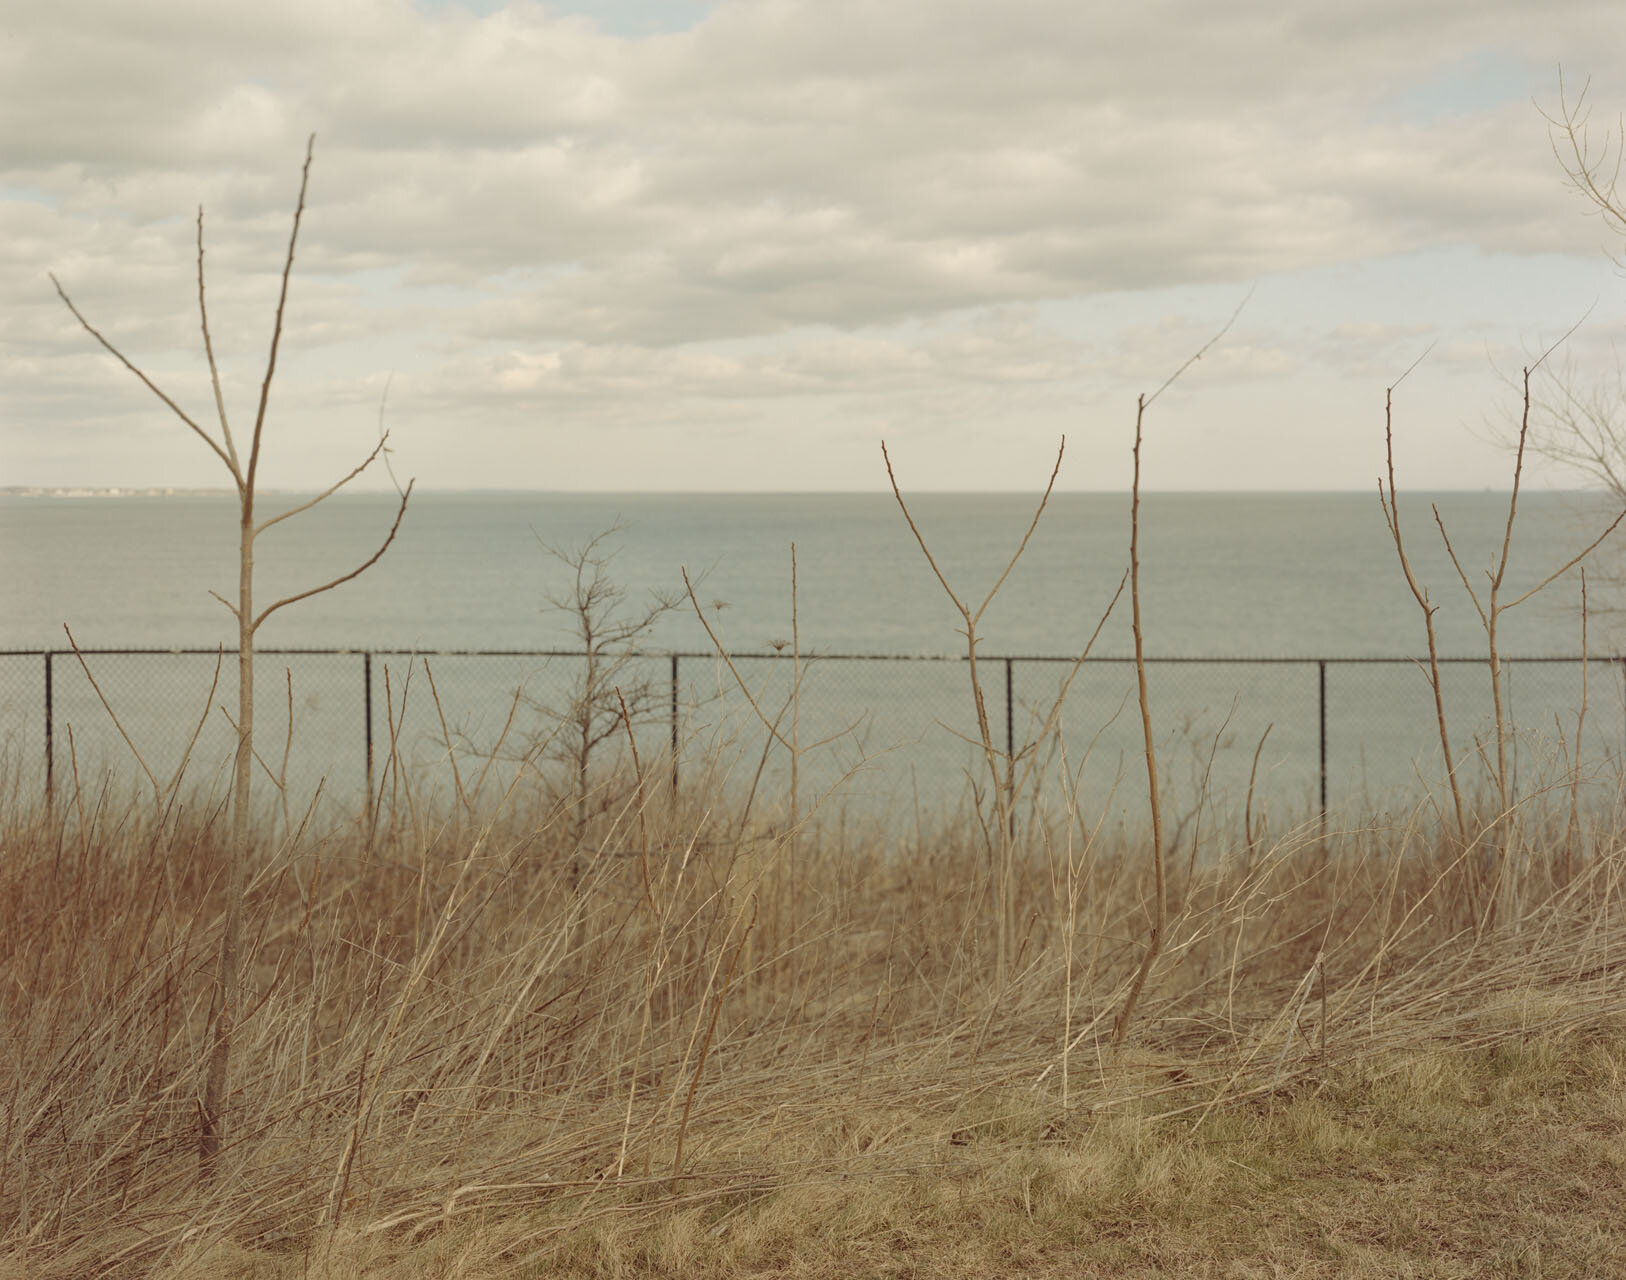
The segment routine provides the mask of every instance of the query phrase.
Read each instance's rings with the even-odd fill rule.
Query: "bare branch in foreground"
[[[267,520],[256,527],[253,532],[256,537],[278,523],[311,509],[329,497],[368,468],[384,450],[387,443],[388,433],[384,432],[381,436],[378,443],[367,457],[349,473],[312,499]]]
[[[394,540],[400,526],[415,481],[410,481],[403,495],[390,531],[383,542],[368,560],[349,572],[321,585],[280,600],[262,610],[252,623],[252,630],[256,631],[272,613],[291,604],[331,590],[359,576],[379,560]]]
[[[990,589],[971,620],[978,621],[994,598],[1025,551],[1048,503],[1062,463],[1066,445],[1066,436],[1062,435],[1053,469],[1030,523],[1020,542],[1008,563]],[[888,465],[889,477],[892,473]],[[901,495],[898,500],[902,504]]]
[[[1604,541],[1626,518],[1626,510],[1623,510],[1597,538],[1573,558],[1538,584],[1513,600],[1502,606],[1504,611],[1515,607],[1540,591],[1578,564]]]
[[[1147,408],[1183,375],[1192,365],[1196,363],[1227,334],[1253,295],[1255,288],[1251,286],[1248,292],[1239,303],[1231,315],[1218,331],[1203,346],[1172,373],[1166,379],[1150,396],[1142,399],[1140,407],[1143,411]]]
[[[886,444],[882,439],[881,448],[891,488],[911,531],[927,560],[933,572],[958,611],[971,623],[971,615],[969,609],[960,599],[940,569],[904,501],[893,470]]]
[[[64,630],[85,675],[121,737],[130,750],[154,790],[155,798],[161,798],[162,792],[156,777],[146,763],[141,753],[128,734],[110,703],[92,674],[83,654],[68,626],[64,623]]]
[[[719,638],[706,620],[685,567],[680,568],[688,596],[717,653],[724,661],[755,714],[774,739],[788,750],[792,749],[790,744],[779,731],[775,723],[767,718]]]
[[[243,478],[225,407],[218,366],[213,350],[206,305],[203,232],[204,216],[203,206],[199,204],[197,216],[197,250],[196,254],[200,326],[216,405],[229,467],[241,493],[243,488]]]
[[[283,329],[283,320],[296,244],[304,210],[315,137],[313,132],[307,140],[307,147],[289,242],[284,264],[268,359],[252,433],[249,462],[243,481],[250,493],[254,489],[266,412]]]
[[[1489,626],[1486,613],[1476,592],[1457,555],[1436,504],[1431,504],[1431,509],[1445,548],[1463,586],[1480,617],[1483,626]]]
[[[53,272],[49,277],[62,300],[82,326],[95,340],[148,388],[188,427],[201,438],[231,472],[236,480],[239,476],[232,459],[220,445],[166,393],[86,319],[73,302]]]

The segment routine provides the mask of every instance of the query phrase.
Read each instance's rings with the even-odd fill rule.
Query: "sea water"
[[[946,586],[976,615],[1033,519],[1033,495],[923,494],[908,501],[936,570],[891,494],[635,495],[425,493],[414,495],[394,546],[361,578],[272,614],[257,636],[262,650],[569,650],[581,647],[575,618],[552,603],[575,588],[570,562],[594,537],[623,619],[643,615],[659,594],[675,602],[638,641],[645,653],[715,654],[712,635],[733,655],[790,653],[795,544],[795,636],[808,665],[798,709],[807,793],[891,819],[952,804],[980,767],[963,738],[978,736],[965,661],[840,661],[820,655],[964,656],[964,620]],[[1145,494],[1141,509],[1142,634],[1152,665],[1149,692],[1172,804],[1190,811],[1203,791],[1236,808],[1252,776],[1259,803],[1306,812],[1320,804],[1323,713],[1330,804],[1396,804],[1438,773],[1431,694],[1410,663],[1319,664],[1318,659],[1418,657],[1425,651],[1421,615],[1403,576],[1375,493]],[[235,645],[235,622],[210,591],[235,600],[237,511],[230,496],[0,497],[0,650],[66,650],[65,623],[83,649],[185,649]],[[539,743],[570,705],[581,663],[558,657],[417,657],[344,653],[264,657],[257,667],[259,745],[273,775],[287,746],[294,792],[358,796],[366,781],[365,714],[370,701],[376,785],[391,735],[418,768],[446,775],[449,752],[467,772],[491,756],[517,694],[520,711],[502,754]],[[1124,494],[1054,494],[1020,560],[975,623],[986,707],[995,746],[1021,745],[1047,717],[1069,669],[1063,662],[1001,660],[1076,656],[1099,624],[1128,565],[1129,510]],[[102,702],[104,697],[155,776],[167,777],[201,717],[192,777],[218,779],[231,731],[220,709],[205,714],[215,657],[96,653],[87,658],[100,698],[72,655],[52,657],[52,770],[113,768],[141,776]],[[1402,526],[1418,581],[1429,590],[1443,655],[1484,656],[1485,632],[1436,528],[1435,508],[1482,603],[1506,531],[1507,494],[1401,494]],[[1133,805],[1140,730],[1127,662],[1090,662],[1072,681],[1047,768],[1084,765],[1084,794],[1097,806]],[[256,564],[257,609],[341,575],[375,551],[389,529],[397,500],[390,495],[339,496],[263,535]],[[783,783],[783,759],[730,671],[714,657],[681,659],[677,689],[680,765],[722,767],[743,786],[763,767],[769,796]],[[1600,494],[1522,494],[1501,598],[1515,599],[1581,550],[1615,515]],[[1513,666],[1512,699],[1529,776],[1557,760],[1554,727],[1572,727],[1580,704],[1580,667],[1574,663]],[[33,787],[44,766],[44,657],[0,655],[0,735],[10,772]],[[1500,619],[1501,653],[1526,658],[1580,653],[1578,578],[1571,572]],[[640,745],[653,759],[668,747],[673,726],[670,659],[644,656],[614,674],[641,711]],[[1447,668],[1448,707],[1463,755],[1488,725],[1489,685],[1483,664]],[[1590,667],[1588,753],[1599,762],[1622,747],[1619,665]],[[734,664],[760,708],[790,738],[789,662],[739,656]],[[1606,543],[1593,576],[1590,652],[1616,652],[1606,574],[1619,560]],[[1133,652],[1127,592],[1101,627],[1092,656],[1121,659]],[[213,700],[234,714],[235,671],[225,662]],[[300,494],[261,496],[264,515],[300,503]],[[1306,660],[1273,665],[1191,660],[1264,657]]]

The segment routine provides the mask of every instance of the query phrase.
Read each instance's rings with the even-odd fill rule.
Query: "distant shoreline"
[[[145,487],[94,487],[2,486],[0,496],[15,497],[81,498],[88,497],[150,497],[235,496],[235,490],[224,488]]]

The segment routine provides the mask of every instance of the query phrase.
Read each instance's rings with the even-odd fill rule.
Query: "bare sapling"
[[[610,574],[619,549],[605,544],[626,527],[618,521],[577,547],[562,547],[537,539],[543,550],[566,570],[568,584],[545,595],[548,606],[565,616],[584,657],[581,681],[572,692],[571,704],[557,713],[563,729],[556,751],[569,771],[568,795],[570,843],[576,855],[592,813],[592,761],[601,748],[621,735],[624,718],[629,715],[634,726],[646,723],[661,713],[664,685],[653,679],[632,679],[630,669],[640,656],[640,648],[664,615],[679,605],[682,596],[653,590],[644,604],[629,609],[627,588]]]
[[[1626,516],[1624,508],[1605,529],[1576,555],[1511,601],[1502,599],[1516,518],[1531,420],[1531,376],[1575,330],[1578,322],[1522,371],[1522,408],[1512,483],[1500,554],[1495,556],[1486,572],[1488,586],[1483,599],[1466,573],[1436,505],[1433,510],[1436,525],[1458,577],[1475,608],[1486,637],[1488,671],[1490,675],[1496,751],[1492,779],[1495,786],[1498,812],[1488,834],[1501,896],[1512,893],[1512,878],[1506,871],[1507,822],[1517,803],[1509,781],[1508,742],[1512,729],[1505,704],[1498,632],[1503,615],[1531,598],[1579,564],[1608,538]],[[1490,911],[1498,909],[1494,899]]]
[[[1153,896],[1150,912],[1151,922],[1141,963],[1135,972],[1113,1027],[1112,1046],[1116,1052],[1124,1042],[1142,992],[1164,944],[1167,925],[1167,889],[1159,781],[1145,661],[1140,588],[1139,527],[1141,453],[1145,412],[1157,399],[1226,335],[1248,300],[1246,296],[1217,333],[1149,395],[1138,396],[1135,425],[1131,498],[1130,579],[1133,636],[1138,699],[1143,731],[1143,755],[1146,769],[1152,840]]]
[[[1003,988],[1009,975],[1007,962],[1014,923],[1012,908],[1018,802],[1042,767],[1041,745],[1057,737],[1063,711],[1071,688],[1123,593],[1130,575],[1127,568],[1085,645],[1063,674],[1049,708],[1020,746],[1012,743],[1002,752],[993,740],[976,652],[976,625],[1024,551],[1044,511],[1066,450],[1063,436],[1051,477],[1026,534],[998,580],[975,611],[950,587],[934,559],[899,490],[883,441],[882,448],[892,490],[911,530],[938,579],[966,624],[958,633],[967,638],[969,676],[979,735],[974,745],[981,748],[994,798],[998,836],[983,827],[990,854],[990,872],[998,917],[996,936],[996,968],[998,985]]]
[[[253,589],[256,539],[276,524],[316,507],[386,454],[387,432],[357,467],[311,499],[262,521],[257,519],[256,496],[264,427],[276,368],[295,250],[305,205],[315,135],[309,139],[281,279],[268,354],[245,459],[240,454],[229,421],[208,321],[205,288],[203,212],[200,205],[196,222],[196,252],[200,329],[221,431],[217,439],[84,317],[55,276],[50,277],[60,297],[87,333],[155,395],[214,453],[232,478],[239,505],[239,574],[236,604],[211,591],[238,621],[239,691],[234,776],[232,837],[227,849],[225,910],[211,1006],[212,1027],[200,1119],[199,1151],[202,1176],[212,1177],[225,1138],[232,1038],[241,1003],[239,961],[251,808],[251,778],[254,761],[254,643],[257,630],[277,611],[350,582],[376,563],[395,539],[412,490],[411,481],[401,493],[394,520],[381,544],[366,560],[344,574],[255,610]]]
[[[991,869],[997,918],[996,949],[996,981],[1002,989],[1008,978],[1014,928],[1012,916],[1015,843],[1014,820],[1015,810],[1014,775],[1009,767],[1001,769],[1001,758],[1006,755],[994,742],[978,661],[977,626],[1027,548],[1048,503],[1063,459],[1066,441],[1063,436],[1051,474],[1028,527],[1007,564],[976,607],[953,588],[939,566],[902,496],[884,440],[881,448],[891,488],[909,528],[933,572],[964,623],[959,631],[966,643],[970,684],[977,724],[978,741],[988,772],[995,810],[996,829],[990,841]]]
[[[1428,354],[1426,349],[1385,392],[1385,438],[1388,487],[1386,492],[1381,476],[1378,482],[1380,504],[1409,589],[1422,614],[1428,653],[1427,677],[1434,698],[1437,726],[1446,774],[1452,794],[1458,839],[1464,849],[1468,843],[1467,821],[1446,720],[1434,617],[1440,607],[1432,602],[1427,588],[1419,584],[1405,548],[1402,529],[1398,514],[1398,492],[1395,480],[1392,421],[1392,399],[1395,390]]]

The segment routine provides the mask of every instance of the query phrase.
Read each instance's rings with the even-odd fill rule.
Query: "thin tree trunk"
[[[373,555],[346,574],[278,600],[256,615],[253,610],[253,548],[258,532],[320,504],[367,469],[386,451],[387,432],[359,465],[315,497],[285,511],[258,527],[254,523],[257,470],[269,398],[275,372],[296,245],[305,204],[315,134],[308,139],[272,333],[246,467],[241,460],[229,425],[209,328],[205,291],[203,210],[200,206],[197,219],[198,296],[200,328],[220,423],[220,436],[217,440],[84,318],[54,274],[50,277],[65,305],[88,334],[153,392],[219,459],[233,479],[239,500],[240,530],[239,592],[237,605],[212,592],[239,620],[239,702],[231,840],[225,850],[226,900],[218,967],[211,1002],[211,1040],[207,1058],[199,1138],[200,1174],[206,1181],[214,1175],[226,1131],[225,1110],[230,1094],[229,1074],[232,1038],[241,1001],[240,951],[249,835],[253,733],[253,662],[255,633],[269,615],[286,606],[332,590],[362,574],[383,556],[398,532],[414,484],[407,484],[388,535]]]
[[[239,952],[249,830],[253,738],[254,618],[252,597],[254,526],[254,494],[246,486],[240,497],[240,551],[238,609],[239,633],[239,701],[232,835],[225,852],[227,877],[225,910],[215,990],[212,1001],[214,1027],[200,1129],[200,1164],[205,1178],[215,1175],[224,1128],[223,1115],[229,1096],[229,1070],[232,1038],[240,995]]]
[[[1114,1050],[1122,1046],[1142,991],[1162,948],[1166,926],[1167,904],[1161,812],[1157,765],[1146,675],[1139,584],[1138,529],[1140,462],[1143,417],[1147,401],[1143,396],[1138,404],[1133,459],[1130,566],[1132,609],[1132,628],[1151,821],[1154,880],[1153,924],[1148,937],[1145,952],[1115,1024],[1112,1040]]]

